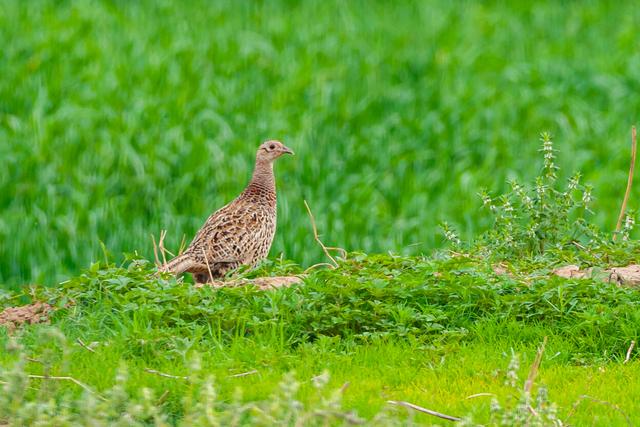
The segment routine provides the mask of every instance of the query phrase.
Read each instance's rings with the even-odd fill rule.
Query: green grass
[[[282,138],[299,155],[279,162],[277,172],[280,194],[279,229],[272,252],[308,265],[323,258],[313,241],[302,200],[308,199],[326,243],[355,250],[420,254],[440,245],[436,226],[442,219],[452,222],[468,237],[489,226],[489,219],[478,208],[477,192],[483,187],[500,190],[508,177],[530,178],[537,172],[531,161],[537,153],[539,131],[550,131],[560,152],[558,161],[568,175],[578,168],[595,187],[595,223],[612,229],[628,171],[628,132],[639,108],[637,71],[640,60],[636,37],[639,12],[634,2],[540,2],[533,8],[526,2],[412,2],[326,1],[212,2],[7,1],[0,4],[0,160],[0,282],[14,287],[25,282],[56,283],[102,256],[100,240],[112,254],[137,251],[151,257],[150,234],[168,228],[168,246],[176,249],[183,235],[191,237],[210,212],[235,196],[248,180],[256,145],[267,137]]]
[[[522,356],[518,388],[522,387],[535,353],[535,346],[505,342],[464,346],[446,352],[397,342],[385,342],[360,346],[318,343],[305,345],[295,350],[278,349],[271,345],[239,340],[224,349],[214,348],[203,355],[205,372],[215,377],[216,390],[222,401],[231,400],[237,388],[242,389],[244,401],[264,400],[271,397],[285,374],[292,371],[303,385],[298,397],[304,402],[311,401],[315,393],[311,379],[326,370],[330,372],[329,388],[336,389],[349,382],[342,401],[345,407],[356,410],[360,416],[370,418],[387,406],[387,400],[404,400],[452,415],[473,415],[475,421],[485,423],[489,420],[491,395],[466,399],[477,393],[493,393],[503,402],[515,395],[513,388],[504,384],[504,375],[512,354],[497,349],[510,346]],[[640,374],[640,364],[636,361],[630,364],[601,364],[574,366],[557,361],[556,352],[564,350],[562,343],[552,337],[536,383],[548,386],[550,399],[558,405],[560,418],[565,419],[582,394],[615,404],[629,416],[640,412],[640,405],[634,397],[640,390],[636,380]],[[100,392],[112,386],[116,372],[126,354],[123,347],[112,344],[108,347],[99,346],[94,355],[75,345],[65,372]],[[179,407],[179,399],[187,393],[188,385],[182,380],[164,378],[143,371],[148,368],[175,375],[189,375],[189,369],[166,359],[147,360],[128,360],[129,390],[134,395],[142,386],[153,389],[157,397],[167,390],[171,393],[165,408],[170,411]],[[575,425],[626,425],[623,416],[611,407],[585,399],[569,419]],[[81,390],[73,385],[56,386],[59,394],[64,391],[78,394]],[[435,419],[419,414],[415,421],[429,425]],[[34,374],[42,371],[37,364],[29,363],[27,369]],[[229,377],[256,369],[259,373],[243,377]],[[7,364],[6,355],[0,363]],[[37,387],[40,383],[34,380],[32,385]],[[58,373],[61,369],[57,366],[53,372]]]
[[[127,390],[134,397],[146,386],[157,396],[170,392],[160,408],[175,421],[184,416],[183,400],[192,390],[183,380],[165,378],[145,372],[145,367],[177,376],[215,375],[218,399],[226,406],[240,387],[244,403],[272,399],[278,384],[288,372],[294,372],[301,386],[298,399],[312,407],[318,403],[312,378],[327,370],[331,375],[330,390],[350,382],[341,404],[369,419],[388,406],[386,400],[405,400],[454,415],[473,417],[475,423],[489,423],[491,395],[466,399],[476,393],[491,393],[504,405],[515,404],[538,347],[546,336],[548,341],[536,387],[544,385],[557,408],[559,418],[577,425],[625,425],[624,414],[632,416],[640,411],[635,396],[640,370],[636,354],[628,364],[623,363],[630,341],[640,338],[640,290],[623,288],[593,280],[570,280],[550,277],[551,266],[544,267],[527,261],[531,272],[522,271],[524,264],[509,266],[517,275],[495,275],[488,259],[442,256],[430,259],[352,254],[337,270],[312,271],[302,286],[266,292],[251,288],[199,289],[172,279],[157,278],[144,262],[136,261],[123,267],[97,265],[57,288],[39,288],[24,292],[23,298],[45,300],[61,308],[51,321],[66,337],[50,333],[50,325],[26,328],[16,336],[28,357],[43,362],[52,375],[71,375],[104,395],[113,386],[118,368],[125,364],[129,371]],[[59,400],[66,393],[77,397],[82,390],[72,384],[43,384],[32,380],[25,400],[45,403],[47,394]],[[300,269],[294,263],[269,263],[250,275],[293,273]],[[519,378],[515,388],[505,384],[505,375],[513,354],[520,354]],[[0,353],[0,366],[6,369],[12,365],[16,354]],[[29,362],[24,370],[32,375],[44,372],[42,364]],[[97,343],[92,353],[77,344],[78,337],[85,343]],[[199,353],[203,370],[194,372],[192,360]],[[427,425],[434,420],[420,415],[414,421]],[[259,373],[239,378],[230,375],[254,370]],[[637,254],[638,248],[628,247],[624,255]],[[15,304],[16,299],[4,298],[2,305]],[[0,330],[0,345],[10,342]],[[5,371],[0,380],[5,381],[11,376]]]

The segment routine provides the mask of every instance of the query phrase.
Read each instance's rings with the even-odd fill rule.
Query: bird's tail
[[[184,272],[193,266],[195,262],[188,253],[186,253],[177,256],[162,266],[157,270],[160,272],[170,272],[178,275]]]

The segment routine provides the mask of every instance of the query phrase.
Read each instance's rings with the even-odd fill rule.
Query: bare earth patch
[[[568,265],[557,269],[552,273],[560,277],[583,279],[595,278],[607,282],[612,282],[627,286],[635,287],[640,285],[640,265],[634,265],[636,264],[623,267],[616,267],[604,270],[600,270],[593,268],[589,268],[582,270],[577,265]]]
[[[5,326],[9,332],[13,332],[17,328],[24,324],[48,323],[50,313],[55,309],[50,305],[43,302],[37,302],[29,305],[17,307],[10,307],[1,312],[0,313],[0,326]]]
[[[292,286],[293,285],[302,283],[303,279],[299,276],[276,276],[274,277],[263,277],[252,279],[238,279],[226,281],[219,280],[204,284],[196,284],[195,287],[201,287],[208,286],[216,288],[229,287],[236,287],[250,285],[254,285],[261,290],[269,290]]]

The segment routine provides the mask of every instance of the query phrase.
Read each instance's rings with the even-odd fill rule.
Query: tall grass
[[[100,241],[114,254],[137,250],[150,257],[150,234],[168,228],[168,245],[176,248],[184,233],[190,238],[208,214],[240,192],[249,176],[255,147],[264,138],[281,138],[299,154],[276,165],[280,196],[279,227],[273,251],[303,263],[316,262],[322,255],[312,239],[302,200],[308,199],[326,242],[351,249],[421,253],[439,244],[435,225],[445,218],[469,236],[488,225],[475,195],[482,187],[503,191],[507,178],[529,179],[537,173],[530,160],[537,157],[539,131],[553,133],[563,171],[582,170],[594,187],[596,223],[612,227],[624,187],[628,160],[627,133],[640,108],[638,71],[640,62],[636,28],[640,13],[633,2],[542,2],[533,7],[525,2],[404,2],[334,1],[204,2],[34,1],[11,0],[0,3],[0,284],[39,281],[50,283],[102,256]]]

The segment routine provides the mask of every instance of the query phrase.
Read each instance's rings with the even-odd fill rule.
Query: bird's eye
[[[269,147],[270,150],[271,148],[271,150],[275,149],[275,144],[271,144]]]

